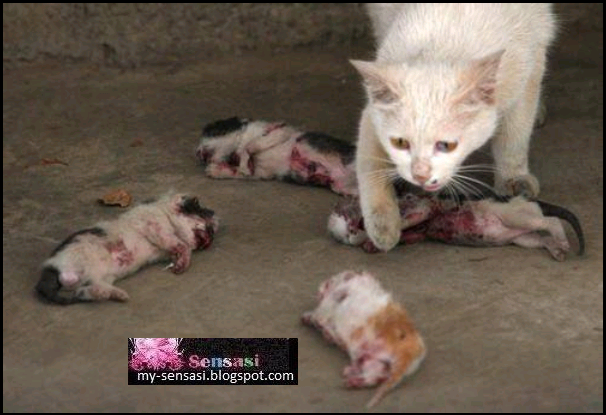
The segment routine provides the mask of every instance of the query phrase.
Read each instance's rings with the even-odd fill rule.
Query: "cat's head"
[[[430,191],[436,191],[449,183],[468,155],[482,146],[493,134],[497,126],[496,84],[497,72],[504,50],[479,60],[468,62],[419,62],[392,64],[358,61],[351,61],[363,77],[369,100],[369,110],[375,130],[386,153],[400,176],[412,183]]]

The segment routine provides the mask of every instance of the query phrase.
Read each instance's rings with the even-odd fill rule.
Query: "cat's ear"
[[[495,105],[496,101],[496,95],[497,73],[505,50],[501,50],[497,52],[480,59],[471,62],[469,66],[464,70],[461,79],[461,87],[457,102],[463,103],[469,105],[476,105],[480,104],[491,105]]]
[[[362,61],[358,60],[350,60],[350,62],[358,71],[362,75],[365,84],[369,92],[370,98],[373,103],[388,105],[397,101],[401,98],[394,85],[389,79],[388,72],[385,68],[373,62]]]

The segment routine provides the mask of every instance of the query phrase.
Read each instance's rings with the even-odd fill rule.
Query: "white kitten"
[[[467,157],[494,136],[492,147],[496,165],[496,187],[502,193],[535,196],[539,193],[539,182],[528,170],[529,143],[538,108],[547,49],[556,34],[551,4],[532,4],[435,3],[431,4],[369,4],[368,8],[378,44],[376,62],[351,61],[363,77],[368,96],[368,103],[361,116],[356,164],[363,214],[371,240],[383,251],[395,247],[399,237],[399,218],[396,200],[390,181],[398,176],[429,191],[436,191],[450,184],[458,169]]]

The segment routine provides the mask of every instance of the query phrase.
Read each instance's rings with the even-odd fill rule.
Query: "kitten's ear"
[[[488,105],[495,105],[496,101],[496,95],[497,73],[505,50],[501,50],[478,60],[472,61],[469,66],[462,74],[461,87],[461,91],[456,101],[470,105],[477,105],[482,103]]]
[[[391,104],[400,99],[400,95],[388,78],[388,74],[385,68],[376,63],[357,60],[350,60],[350,62],[358,71],[362,75],[364,82],[368,89],[371,100],[375,103],[382,104]]]

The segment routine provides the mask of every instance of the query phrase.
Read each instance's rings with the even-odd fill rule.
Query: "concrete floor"
[[[269,57],[241,56],[226,60],[123,71],[84,65],[40,66],[4,72],[3,143],[3,408],[4,412],[45,411],[272,412],[361,411],[373,392],[345,390],[340,374],[347,361],[346,355],[299,322],[300,314],[314,306],[317,285],[343,269],[365,269],[375,273],[407,308],[425,337],[430,353],[419,374],[388,396],[376,410],[389,412],[510,411],[602,412],[603,408],[603,135],[602,32],[562,42],[553,51],[548,81],[548,125],[536,131],[532,147],[532,168],[542,183],[542,199],[565,206],[578,214],[586,232],[587,256],[570,255],[565,263],[554,262],[546,251],[517,248],[468,248],[427,243],[398,248],[386,254],[371,255],[334,242],[325,232],[326,217],[339,197],[326,190],[273,182],[214,181],[203,177],[193,155],[203,123],[234,115],[287,122],[353,140],[363,97],[359,81],[346,59],[368,57],[368,51],[309,51]],[[119,208],[100,207],[94,201],[111,188],[125,188],[139,201],[172,188],[201,193],[203,202],[221,215],[224,224],[211,249],[194,254],[189,272],[176,277],[157,264],[118,284],[132,295],[129,303],[83,304],[65,307],[42,304],[33,294],[39,266],[56,244],[73,231],[119,214]],[[127,386],[127,337],[299,337],[299,386]],[[57,158],[69,165],[40,165],[41,158]],[[142,146],[130,147],[133,140],[141,140]]]

